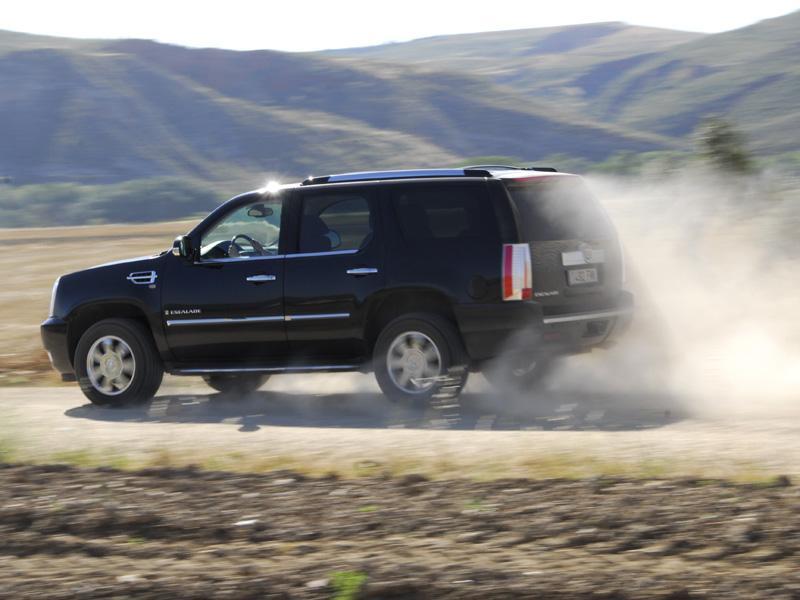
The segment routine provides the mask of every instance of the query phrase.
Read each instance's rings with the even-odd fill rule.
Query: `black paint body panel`
[[[572,293],[559,302],[553,299],[504,302],[501,297],[501,260],[503,244],[520,241],[513,205],[500,180],[465,176],[460,178],[325,184],[284,188],[278,193],[284,202],[279,249],[276,256],[211,263],[166,252],[158,256],[108,264],[61,277],[53,313],[41,326],[42,340],[57,371],[71,375],[74,347],[91,314],[136,317],[147,323],[167,371],[243,366],[277,368],[290,365],[368,368],[377,331],[374,319],[398,305],[413,313],[416,299],[427,309],[433,305],[456,323],[470,359],[477,364],[497,356],[512,343],[535,349],[545,343],[546,333],[556,331],[570,350],[602,342],[617,323],[599,338],[586,335],[584,322],[544,326],[545,317],[561,310],[577,312],[599,306],[612,308],[633,303],[631,295],[621,292],[619,248],[610,241],[603,242],[612,274],[600,294]],[[405,237],[394,208],[394,198],[404,190],[442,185],[460,186],[481,197],[484,235],[469,240],[448,239],[419,244]],[[373,220],[371,240],[355,252],[298,255],[299,211],[305,196],[342,189],[355,190],[367,196]],[[558,256],[562,250],[574,250],[576,243],[553,243],[533,249],[535,290],[563,275],[554,260],[544,260],[542,252]],[[187,234],[192,247],[199,248],[202,234],[230,212],[264,197],[262,192],[251,192],[227,201]],[[158,274],[152,286],[130,282],[129,273],[145,271]],[[254,283],[246,279],[257,275],[274,277],[270,281]],[[349,274],[351,269],[370,269],[369,274]],[[220,323],[195,323],[196,319],[215,319]]]

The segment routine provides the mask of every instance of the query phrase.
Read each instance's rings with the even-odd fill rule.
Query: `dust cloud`
[[[630,333],[617,347],[568,359],[551,380],[553,389],[582,387],[596,392],[666,394],[692,413],[701,415],[796,414],[800,411],[800,257],[800,182],[775,173],[743,178],[726,178],[692,171],[667,178],[630,180],[591,178],[589,183],[617,226],[626,251],[628,287],[637,294],[637,315]]]

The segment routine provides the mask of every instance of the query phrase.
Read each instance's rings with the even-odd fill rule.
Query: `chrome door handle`
[[[357,275],[355,276],[362,275],[373,274],[378,273],[378,268],[371,268],[363,267],[361,268],[352,268],[347,270],[346,273],[350,275]]]
[[[253,275],[246,278],[247,282],[268,282],[277,280],[275,275]]]

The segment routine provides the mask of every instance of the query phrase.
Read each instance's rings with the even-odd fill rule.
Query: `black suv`
[[[579,177],[544,168],[478,166],[469,168],[353,173],[310,178],[299,184],[276,185],[237,196],[217,208],[189,233],[176,239],[171,252],[109,264],[62,276],[54,284],[50,314],[40,331],[52,363],[65,380],[76,380],[93,403],[108,405],[147,401],[158,391],[164,371],[177,375],[200,375],[216,391],[242,393],[257,389],[272,373],[374,371],[382,391],[393,400],[428,399],[449,371],[483,371],[490,381],[529,389],[546,369],[552,357],[600,345],[617,335],[631,318],[633,296],[624,290],[624,262],[614,226]]]

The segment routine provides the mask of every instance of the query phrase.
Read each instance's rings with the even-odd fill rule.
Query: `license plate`
[[[598,283],[599,279],[598,274],[598,270],[595,268],[587,268],[583,269],[573,269],[567,271],[569,285],[585,285]]]

